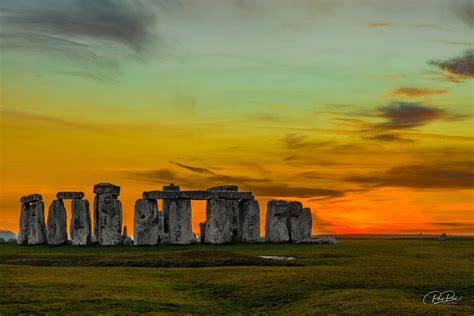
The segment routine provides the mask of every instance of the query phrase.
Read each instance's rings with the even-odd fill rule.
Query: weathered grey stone
[[[130,237],[126,237],[125,239],[124,237],[123,244],[123,245],[128,246],[132,245],[134,244],[132,238]]]
[[[0,238],[0,244],[2,244],[6,243],[6,240],[2,238]]]
[[[126,225],[125,224],[123,230],[122,234],[122,238],[123,240],[128,237],[128,229]]]
[[[205,243],[205,234],[206,226],[206,222],[204,222],[199,224],[200,230],[200,241],[201,243]]]
[[[94,199],[94,227],[93,242],[98,244],[99,240],[98,239],[100,227],[99,222],[99,209],[100,207],[103,203],[105,199],[117,199],[117,195],[116,195],[112,193],[106,193],[102,194],[96,194],[95,198]]]
[[[239,200],[249,200],[254,199],[253,194],[250,192],[221,191],[207,191],[197,190],[195,191],[153,191],[143,192],[143,198],[148,199],[180,199],[203,200],[216,199]]]
[[[7,243],[14,244],[18,243],[17,242],[17,239],[15,238],[9,238],[7,241]]]
[[[29,227],[30,211],[30,207],[29,203],[22,203],[21,208],[20,218],[19,231],[17,242],[19,244],[27,244],[28,242],[28,231]]]
[[[59,245],[67,243],[67,230],[66,226],[67,220],[66,210],[64,204],[62,200],[54,200],[50,206],[48,211],[47,232],[47,241],[49,245]]]
[[[28,203],[42,201],[42,196],[39,194],[32,194],[30,195],[21,197],[20,202],[23,203]]]
[[[280,200],[278,201],[272,200],[268,202],[267,209],[265,229],[265,242],[280,243],[284,242],[288,242],[290,237],[288,227],[288,222],[289,202]]]
[[[158,227],[159,239],[159,243],[168,243],[169,241],[169,232],[165,232],[164,229],[164,211],[158,211]]]
[[[104,199],[102,203],[99,204],[99,219],[98,242],[102,245],[120,245],[122,242],[122,212],[121,201],[114,199]]]
[[[208,188],[207,191],[238,191],[238,186],[236,185],[218,185],[220,186],[216,186]]]
[[[56,195],[57,199],[83,199],[85,195],[83,192],[58,192]]]
[[[78,246],[82,246],[90,244],[92,240],[91,218],[90,214],[89,201],[85,200],[73,199],[72,202],[72,216],[70,224],[70,231],[71,241],[72,245]]]
[[[94,186],[94,193],[99,194],[107,194],[109,193],[118,196],[120,195],[120,186],[118,186],[108,183],[100,183],[95,185]]]
[[[44,216],[44,204],[41,200],[30,204],[30,214],[28,232],[28,244],[31,245],[42,244],[46,243],[46,228]]]
[[[306,240],[305,243],[323,244],[339,244],[339,242],[336,238],[332,237],[321,237],[323,238],[312,239]]]
[[[234,216],[236,212],[238,215],[239,201],[237,200],[211,199],[207,201],[206,210],[205,243],[218,244],[229,243],[233,241],[233,236],[237,233],[233,230],[239,225],[234,225]]]
[[[301,243],[307,240],[311,239],[312,223],[312,217],[311,212],[309,208],[301,208],[300,205],[296,205],[293,208],[291,202],[290,204],[289,212],[290,218],[290,241],[296,243]]]
[[[255,243],[260,242],[260,211],[258,201],[254,200],[245,200],[240,202],[239,207],[240,219],[241,231],[241,235],[239,241],[246,243]]]
[[[439,237],[440,242],[441,241],[445,241],[448,240],[448,237],[446,233],[442,233]]]
[[[169,206],[171,201],[168,199],[163,199],[162,203],[163,213],[163,221],[162,225],[163,227],[163,231],[167,234],[169,234]],[[163,186],[163,191],[180,191],[180,187],[176,186],[172,183],[168,186]]]
[[[138,246],[145,245],[157,245],[160,237],[159,226],[158,209],[156,200],[140,199],[137,200],[135,205],[134,220],[134,245]]]
[[[192,229],[191,204],[189,199],[175,199],[170,202],[169,211],[169,244],[188,244],[192,243],[195,239]]]

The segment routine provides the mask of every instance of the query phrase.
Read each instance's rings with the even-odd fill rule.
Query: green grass
[[[363,315],[374,314],[473,314],[474,310],[474,240],[452,240],[445,242],[423,239],[342,239],[340,245],[231,245],[213,246],[209,245],[107,248],[96,246],[79,248],[68,246],[53,247],[45,246],[21,246],[6,244],[0,246],[0,315],[24,313],[80,314],[189,313],[207,314],[226,313],[317,314],[325,315],[342,313]],[[455,290],[457,296],[463,297],[459,305],[424,305],[421,298],[431,290]],[[259,255],[296,256],[294,261],[278,261],[258,258]]]

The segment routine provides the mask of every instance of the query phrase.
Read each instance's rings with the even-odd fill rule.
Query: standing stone
[[[163,211],[163,215],[164,219],[163,226],[164,233],[168,234],[169,232],[169,208],[171,201],[170,199],[164,199],[162,200],[163,206],[162,204]],[[180,191],[180,187],[176,186],[172,183],[168,186],[163,186],[163,191]]]
[[[290,237],[288,227],[288,214],[289,202],[280,200],[272,200],[268,202],[267,209],[265,229],[265,241],[268,242],[277,243],[288,242]]]
[[[201,243],[205,243],[205,236],[206,222],[204,222],[199,224],[200,230],[200,241]]]
[[[141,245],[157,245],[159,241],[160,234],[159,233],[159,223],[157,202],[156,200],[142,199],[137,200],[135,205],[134,220],[134,245],[140,246]]]
[[[30,215],[28,231],[28,245],[44,244],[46,241],[46,227],[44,217],[44,203],[41,201],[37,201],[30,204]]]
[[[260,241],[260,211],[258,201],[254,200],[242,200],[239,205],[239,209],[241,226],[241,235],[240,242],[249,243],[256,243]]]
[[[195,239],[194,235],[192,231],[191,210],[191,204],[189,199],[178,199],[174,200],[171,200],[169,207],[169,244],[188,244],[192,243]]]
[[[104,199],[99,205],[99,212],[98,242],[102,245],[120,245],[122,241],[122,211],[121,202],[116,199]]]
[[[99,230],[100,230],[99,219],[99,210],[102,204],[105,199],[116,199],[120,194],[120,187],[109,183],[101,183],[94,185],[94,192],[96,195],[94,201],[94,227],[93,242],[99,242],[98,237],[100,235]]]
[[[296,204],[294,208],[291,204],[295,202],[290,202],[289,214],[290,216],[290,241],[296,243],[300,243],[305,242],[311,239],[312,225],[312,217],[311,212],[309,208],[303,208]]]
[[[30,211],[30,204],[28,203],[23,203],[22,202],[21,207],[19,230],[17,241],[18,244],[27,244],[28,242],[28,231],[29,227]]]
[[[164,228],[164,212],[162,211],[158,211],[158,225],[159,243],[161,243],[165,244],[169,243],[169,232],[165,233]]]
[[[233,234],[236,233],[236,225],[233,224],[235,213],[238,212],[239,200],[211,199],[207,201],[206,212],[205,243],[218,244],[229,243],[233,241]]]
[[[47,240],[49,245],[59,245],[67,243],[67,230],[66,226],[67,220],[66,210],[64,204],[62,200],[54,200],[50,206],[48,211],[47,232]]]
[[[87,245],[91,243],[92,236],[91,221],[90,211],[89,204],[88,200],[72,199],[72,216],[70,226],[70,234],[72,242],[72,245],[81,246]]]

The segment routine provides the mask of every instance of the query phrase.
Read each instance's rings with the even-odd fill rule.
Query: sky
[[[93,184],[107,181],[122,187],[123,220],[131,232],[135,202],[143,191],[157,190],[172,182],[183,189],[201,189],[220,184],[238,184],[241,191],[251,190],[260,202],[262,229],[268,199],[298,200],[313,210],[313,234],[425,233],[474,234],[473,84],[474,70],[473,28],[474,24],[474,1],[458,0],[381,1],[181,0],[96,1],[92,0],[3,0],[0,9],[0,229],[18,230],[21,195],[42,193],[47,210],[57,191],[84,191],[88,200],[93,201]],[[205,202],[192,202],[194,232],[205,218]]]

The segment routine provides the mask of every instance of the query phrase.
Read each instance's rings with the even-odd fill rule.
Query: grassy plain
[[[268,244],[246,245],[209,245],[107,248],[98,246],[83,247],[61,246],[20,246],[0,243],[0,315],[24,313],[79,314],[191,313],[204,314],[230,313],[313,314],[356,314],[360,315],[383,314],[463,314],[470,315],[474,313],[474,239],[442,241],[425,239],[343,239],[339,245],[274,245]],[[463,296],[457,305],[423,304],[423,296],[433,290],[455,290],[457,296]],[[259,258],[260,255],[292,256],[297,260],[285,261]]]

